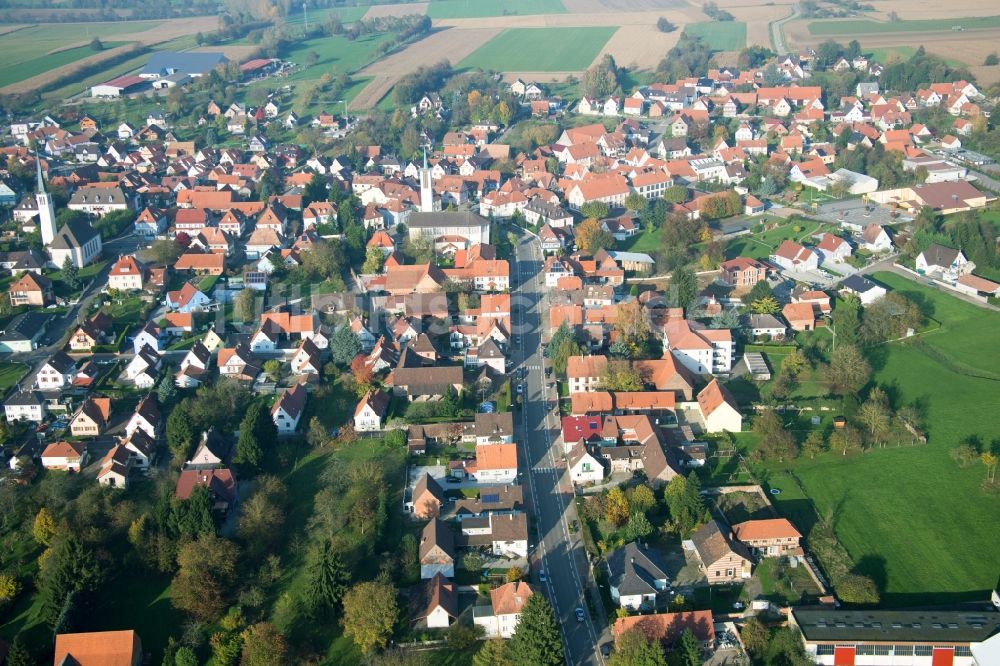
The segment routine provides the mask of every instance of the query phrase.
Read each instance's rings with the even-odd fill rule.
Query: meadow
[[[459,63],[459,67],[490,69],[501,71],[525,71],[534,72],[557,71],[580,71],[588,68],[615,31],[616,27],[576,27],[572,28],[518,28],[506,30],[479,48]]]
[[[4,67],[0,72],[0,86],[4,86],[19,82],[44,73],[55,68],[70,64],[87,57],[94,55],[99,52],[92,49],[89,45],[85,45],[48,54]],[[115,48],[126,42],[104,42],[105,49]]]
[[[686,24],[683,31],[690,36],[701,38],[710,49],[718,51],[740,51],[746,46],[746,23],[737,21],[730,21],[724,22],[713,21]]]
[[[433,19],[470,18],[478,18],[511,15],[530,15],[567,13],[567,10],[560,0],[433,0],[428,4],[427,15]]]
[[[1000,551],[1000,533],[994,527],[1000,519],[1000,497],[987,495],[979,488],[986,471],[980,464],[961,470],[950,457],[951,450],[970,437],[978,437],[985,447],[1000,447],[1000,387],[993,371],[1000,361],[994,338],[1000,316],[888,272],[873,275],[878,282],[915,300],[940,326],[917,339],[883,345],[873,350],[874,381],[885,388],[895,406],[916,405],[923,415],[928,444],[875,449],[851,458],[830,451],[813,459],[802,457],[790,464],[768,466],[767,484],[782,491],[774,498],[777,509],[806,531],[820,518],[829,517],[859,571],[873,577],[883,592],[883,604],[894,606],[985,599],[996,580],[996,553]]]
[[[808,24],[809,33],[816,36],[865,34],[946,31],[956,26],[962,26],[966,29],[1000,28],[1000,16],[987,16],[985,17],[963,17],[936,19],[906,20],[891,22],[881,22],[864,19],[827,21],[816,21]]]
[[[293,6],[285,20],[286,24],[291,26],[304,25],[307,16],[310,26],[324,23],[331,17],[335,17],[345,24],[356,22],[362,18],[370,7],[368,5],[319,9],[310,9],[306,17],[301,10],[302,5],[298,4]]]

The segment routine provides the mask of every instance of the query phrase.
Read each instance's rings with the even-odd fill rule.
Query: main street
[[[537,544],[532,557],[532,582],[540,584],[539,571],[545,571],[546,581],[541,584],[552,604],[562,631],[568,664],[604,664],[599,647],[606,639],[601,636],[607,624],[579,530],[571,533],[570,524],[579,520],[573,499],[573,488],[559,447],[554,445],[559,432],[558,399],[555,389],[547,386],[544,370],[542,324],[547,307],[542,272],[542,252],[536,236],[523,234],[516,245],[512,277],[519,283],[513,294],[515,386],[523,385],[522,406],[515,414],[515,427],[521,431],[517,440],[523,444],[522,455]],[[576,608],[583,608],[583,621],[578,621]],[[591,589],[592,604],[588,604],[586,589]]]

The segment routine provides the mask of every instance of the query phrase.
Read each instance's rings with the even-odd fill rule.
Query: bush
[[[985,66],[995,66],[1000,64],[1000,56],[996,53],[991,53],[985,58],[984,63]]]

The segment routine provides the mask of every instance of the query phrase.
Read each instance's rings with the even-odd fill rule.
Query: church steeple
[[[48,247],[54,239],[56,234],[56,221],[54,207],[51,198],[46,192],[43,179],[39,155],[36,151],[35,155],[36,163],[37,183],[36,204],[38,209],[39,219],[39,229],[43,246]]]
[[[432,183],[431,171],[428,165],[426,147],[424,153],[423,167],[419,171],[420,189],[420,212],[434,212],[433,188]]]

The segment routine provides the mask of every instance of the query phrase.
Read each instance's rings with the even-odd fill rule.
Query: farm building
[[[100,84],[91,87],[91,93],[92,97],[97,97],[112,98],[137,92],[146,86],[147,82],[144,78],[137,76],[122,76]]]
[[[199,77],[210,72],[217,66],[228,62],[227,58],[220,52],[178,52],[163,51],[153,53],[139,76],[144,79],[159,79],[183,72],[193,78]]]

